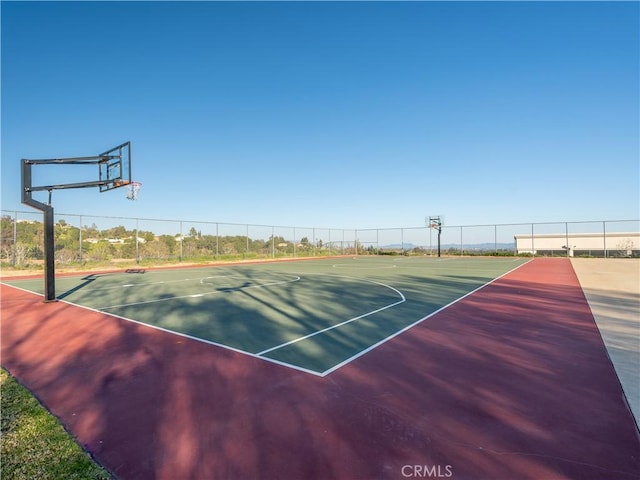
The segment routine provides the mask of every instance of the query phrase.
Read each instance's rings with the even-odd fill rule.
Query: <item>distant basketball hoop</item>
[[[436,230],[438,234],[437,239],[438,243],[437,252],[438,257],[442,256],[441,255],[441,234],[444,223],[444,217],[440,215],[436,216],[431,216],[425,219],[426,226],[427,224],[430,229]]]
[[[137,200],[138,196],[138,193],[143,183],[134,181],[129,183],[126,187],[126,198],[129,200]]]

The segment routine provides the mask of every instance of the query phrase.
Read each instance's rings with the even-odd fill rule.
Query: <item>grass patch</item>
[[[66,480],[80,479],[111,480],[110,474],[99,466],[91,459],[65,430],[58,420],[52,415],[23,387],[4,369],[0,369],[0,402],[1,420],[0,463],[2,470],[2,479],[11,479]]]

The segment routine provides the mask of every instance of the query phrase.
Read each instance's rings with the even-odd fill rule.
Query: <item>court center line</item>
[[[265,354],[284,347],[298,342],[342,326],[352,322],[356,320],[364,318],[368,316],[398,305],[406,301],[405,296],[397,289],[388,285],[379,282],[368,280],[365,281],[383,286],[396,292],[401,298],[401,300],[361,315],[355,317],[337,324],[301,337],[295,339],[273,347],[269,348],[258,353],[255,354],[258,356],[262,356]]]

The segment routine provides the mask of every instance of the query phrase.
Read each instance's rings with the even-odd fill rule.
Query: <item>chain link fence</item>
[[[188,262],[192,263],[229,260],[295,258],[349,255],[435,255],[437,251],[438,232],[426,226],[417,227],[364,229],[344,229],[265,225],[66,214],[55,214],[55,261],[58,266],[91,266]],[[442,255],[491,255],[640,257],[640,220],[609,220],[602,221],[443,226],[440,237]],[[37,267],[42,264],[44,255],[44,230],[41,212],[1,210],[1,261],[3,267]]]

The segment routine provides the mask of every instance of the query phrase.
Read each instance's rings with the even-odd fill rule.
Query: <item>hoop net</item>
[[[138,196],[138,193],[143,183],[139,182],[133,181],[126,186],[126,198],[130,200],[137,200]]]

